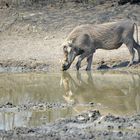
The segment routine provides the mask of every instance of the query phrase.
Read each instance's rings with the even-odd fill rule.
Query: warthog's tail
[[[138,26],[135,22],[134,25],[136,28],[136,35],[137,43],[139,44],[138,31]]]

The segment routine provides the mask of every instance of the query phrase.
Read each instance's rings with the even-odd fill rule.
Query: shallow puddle
[[[0,76],[0,129],[8,130],[12,129],[16,127],[42,127],[49,122],[53,122],[58,119],[63,118],[69,117],[80,113],[87,110],[92,110],[97,109],[104,114],[108,114],[109,113],[117,115],[127,115],[134,114],[140,111],[140,74],[126,73],[117,72],[111,73],[107,72],[97,73],[90,72],[69,73],[63,72],[65,73],[27,73],[11,74],[1,73]],[[21,109],[21,105],[25,107],[24,109]],[[43,106],[47,104],[47,108]]]

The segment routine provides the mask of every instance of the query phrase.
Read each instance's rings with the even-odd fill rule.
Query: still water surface
[[[56,119],[69,117],[80,113],[87,110],[91,110],[96,109],[100,110],[104,114],[111,113],[117,115],[127,115],[134,114],[140,111],[140,74],[126,73],[122,73],[118,72],[112,73],[107,72],[107,73],[101,72],[103,73],[88,73],[86,72],[76,73],[28,73],[12,74],[0,73],[0,104],[1,106],[9,102],[17,106],[22,104],[28,105],[28,103],[48,103],[71,104],[73,105],[68,107],[62,108],[54,108],[40,111],[38,110],[32,110],[12,111],[12,109],[0,110],[0,129],[9,130],[19,126],[28,127],[41,127],[47,123],[55,121]]]

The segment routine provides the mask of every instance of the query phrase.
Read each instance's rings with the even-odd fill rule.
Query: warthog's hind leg
[[[138,53],[138,62],[140,62],[140,45],[138,44],[134,41],[134,47],[137,51]]]
[[[135,51],[133,45],[133,43],[128,43],[127,46],[131,56],[130,59],[130,63],[129,61],[128,67],[132,65],[134,62]]]

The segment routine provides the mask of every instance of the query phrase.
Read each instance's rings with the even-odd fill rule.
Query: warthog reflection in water
[[[76,104],[93,102],[97,104],[100,103],[102,106],[112,110],[117,112],[126,113],[139,112],[140,110],[140,101],[139,103],[140,97],[140,75],[136,74],[92,74],[91,72],[83,73],[77,72],[76,76],[71,76],[71,74],[63,71],[61,79],[61,84],[63,85],[65,93],[64,98],[67,102],[75,103]]]

